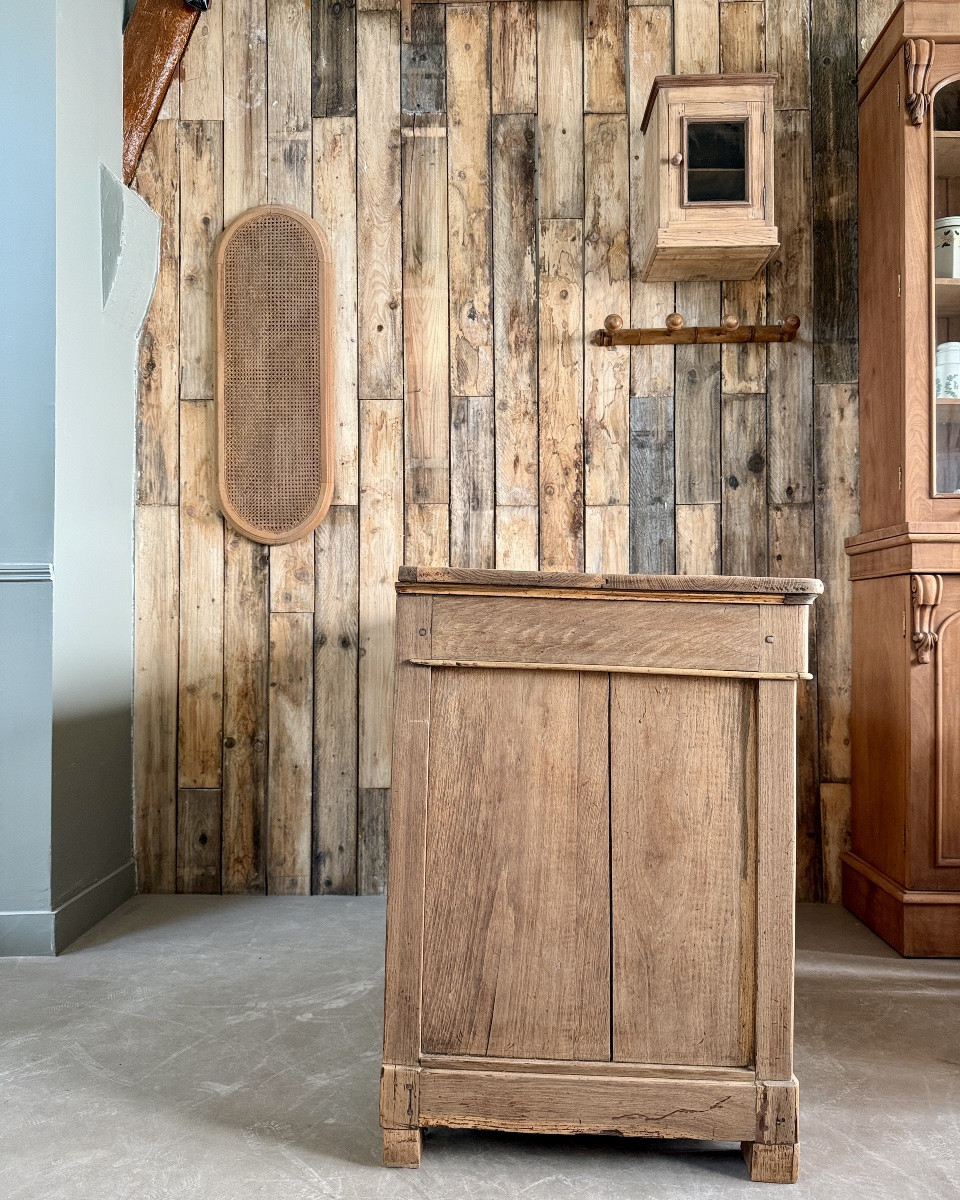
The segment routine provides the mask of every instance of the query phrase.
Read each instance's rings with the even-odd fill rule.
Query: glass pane
[[[960,494],[960,81],[954,81],[939,89],[934,97],[934,153],[933,236],[935,288],[934,422],[935,494]]]
[[[739,121],[689,121],[687,125],[686,178],[688,203],[747,202],[746,147],[747,121]]]
[[[934,128],[938,131],[960,131],[960,80],[944,86],[936,93],[934,103]]]

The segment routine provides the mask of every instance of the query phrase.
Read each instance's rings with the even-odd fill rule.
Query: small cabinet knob
[[[679,167],[683,162],[683,153],[678,151],[670,158],[670,162],[672,166]]]

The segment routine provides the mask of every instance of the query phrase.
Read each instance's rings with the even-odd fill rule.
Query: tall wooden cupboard
[[[398,583],[396,716],[389,860],[384,1052],[380,1107],[387,1164],[417,1166],[422,1128],[436,1125],[524,1131],[718,1139],[742,1142],[754,1180],[792,1182],[797,1170],[797,1087],[792,1060],[795,845],[794,763],[796,680],[807,673],[807,607],[822,586],[811,580],[573,575],[405,568]]]
[[[847,542],[853,594],[852,849],[843,859],[843,899],[848,908],[904,955],[960,955],[960,253],[953,253],[960,234],[960,4],[912,0],[896,9],[859,71],[860,419],[861,533]]]

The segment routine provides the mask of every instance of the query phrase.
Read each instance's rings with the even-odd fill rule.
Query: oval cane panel
[[[217,361],[218,478],[223,515],[244,534],[260,543],[275,544],[294,540],[316,528],[329,507],[333,487],[331,427],[332,385],[330,362],[330,257],[322,231],[306,214],[284,206],[262,206],[240,216],[225,231],[218,250],[217,279],[218,354]]]

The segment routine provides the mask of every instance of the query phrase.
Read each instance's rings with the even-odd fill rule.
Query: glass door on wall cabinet
[[[933,430],[935,494],[960,494],[960,83],[959,79],[942,87],[937,93],[934,104],[934,204],[933,254],[935,279],[934,336],[934,411]]]

